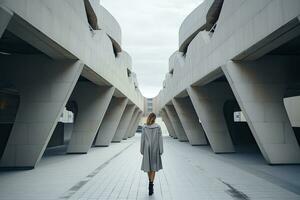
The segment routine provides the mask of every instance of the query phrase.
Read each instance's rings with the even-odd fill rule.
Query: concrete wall
[[[175,97],[187,88],[187,86],[197,84],[206,84],[222,74],[220,67],[226,64],[229,60],[256,59],[272,50],[296,37],[298,33],[294,33],[291,28],[299,25],[298,17],[300,10],[299,1],[286,1],[282,0],[260,1],[241,1],[229,0],[224,2],[217,26],[211,37],[207,31],[201,31],[195,35],[189,44],[186,53],[178,52],[178,55],[174,58],[179,61],[171,61],[177,65],[169,67],[174,69],[173,74],[168,74],[164,82],[164,87],[159,95],[160,110],[174,97]],[[189,15],[185,21],[186,25],[181,27],[187,30],[180,30],[183,34],[197,28],[190,27],[195,24],[187,21],[196,21],[203,15]],[[275,38],[279,39],[275,43]],[[200,10],[196,12],[200,13]]]
[[[1,167],[25,167],[31,168],[35,166],[42,156],[62,112],[70,96],[82,70],[83,64],[78,61],[54,61],[42,56],[2,56],[0,59],[3,64],[0,75],[0,79],[14,84],[20,93],[20,105],[17,112],[16,118],[0,163]]]
[[[164,81],[162,89],[156,98],[157,105],[155,106],[159,112],[168,107],[171,102],[183,97],[187,90],[213,151],[217,153],[235,152],[232,139],[239,140],[236,131],[241,131],[246,134],[243,144],[257,144],[267,163],[272,164],[286,164],[299,163],[299,147],[294,130],[298,133],[296,126],[300,118],[297,113],[299,103],[290,99],[283,99],[299,95],[299,79],[294,75],[298,74],[295,64],[299,58],[298,54],[300,34],[300,1],[271,0],[267,1],[247,1],[225,0],[219,13],[213,13],[219,17],[216,22],[214,31],[206,31],[205,26],[209,23],[208,19],[213,11],[211,6],[214,1],[206,0],[199,6],[185,19],[180,28],[178,50],[169,57],[169,71]],[[227,118],[233,119],[224,110],[231,113],[233,108],[225,107],[228,101],[237,102],[236,108],[240,108],[244,115],[247,122],[242,125],[235,124]],[[173,120],[173,125],[175,132],[181,130],[180,123]],[[178,109],[171,116],[181,115],[182,111]],[[185,119],[180,119],[183,126]]]
[[[173,104],[182,125],[186,134],[191,145],[206,145],[207,143],[203,128],[199,121],[199,119],[195,111],[192,103],[189,97],[184,97],[186,98],[176,98],[172,99]]]
[[[128,138],[130,135],[132,131],[137,119],[140,112],[139,108],[135,108],[135,109],[130,120],[129,124],[125,133],[123,137],[123,140],[129,139]]]
[[[173,105],[166,105],[165,109],[172,125],[175,131],[175,133],[179,141],[184,142],[188,141],[188,138],[182,125],[179,118]]]
[[[230,135],[225,118],[223,109],[225,102],[229,99],[233,98],[233,95],[228,85],[223,83],[212,83],[204,87],[188,87],[188,93],[192,101],[197,114],[200,120],[207,137],[212,149],[216,153],[227,153],[235,151]]]
[[[102,84],[111,85],[120,91],[120,92],[141,109],[143,108],[143,97],[140,92],[136,87],[136,81],[127,75],[128,63],[129,58],[123,58],[130,56],[122,51],[115,55],[113,42],[116,42],[121,48],[121,33],[119,25],[116,21],[107,11],[98,14],[98,18],[99,27],[104,28],[101,30],[90,31],[84,4],[82,0],[64,0],[59,2],[55,1],[50,1],[26,0],[22,1],[14,0],[2,0],[0,4],[5,10],[2,9],[1,20],[2,26],[5,31],[5,28],[26,42],[53,59],[78,59],[85,64],[82,75],[96,84]],[[99,4],[93,4],[95,11],[104,10]],[[13,13],[12,18],[9,13]]]
[[[115,134],[123,113],[127,104],[128,100],[127,98],[113,98],[111,101],[109,106],[105,114],[105,116],[98,131],[98,134],[95,142],[95,146],[109,146]]]
[[[91,146],[104,117],[106,111],[108,107],[115,90],[115,88],[103,86],[101,87],[89,82],[78,82],[74,90],[70,100],[76,102],[78,107],[78,112],[75,121],[70,142],[68,146],[67,153],[87,153]]]
[[[125,135],[130,124],[134,112],[136,107],[135,106],[131,104],[127,104],[127,105],[124,111],[120,120],[120,122],[118,126],[115,134],[112,140],[112,142],[121,142]]]
[[[293,79],[292,69],[298,66],[298,58],[291,58],[270,56],[258,61],[239,63],[228,62],[228,65],[223,67],[224,72],[228,80],[238,102],[243,112],[254,137],[256,140],[259,147],[267,162],[274,164],[293,163],[300,163],[300,150],[283,102],[285,92],[289,81]]]
[[[95,0],[91,1],[73,0],[51,1],[26,0],[22,1],[14,0],[0,0],[0,49],[1,53],[0,60],[1,65],[0,74],[0,92],[6,85],[2,83],[10,82],[20,94],[20,105],[16,113],[16,117],[11,122],[10,126],[2,127],[5,132],[1,137],[4,142],[0,146],[0,167],[9,168],[32,168],[36,166],[47,146],[63,144],[69,139],[64,138],[65,135],[71,136],[67,151],[69,153],[87,153],[91,147],[100,126],[98,141],[108,144],[115,135],[125,136],[116,130],[118,126],[122,130],[128,129],[130,124],[126,122],[133,116],[122,114],[127,102],[138,110],[142,110],[144,98],[139,90],[136,76],[132,69],[132,63],[130,55],[122,49],[122,36],[120,26],[113,16]],[[74,124],[68,124],[65,129],[57,122],[65,108],[74,111],[75,117]],[[115,99],[127,99],[119,109],[118,104],[114,104]],[[55,127],[58,133],[53,135]],[[89,26],[93,24],[93,29]]]

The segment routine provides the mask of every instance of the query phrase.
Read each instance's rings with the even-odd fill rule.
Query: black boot
[[[150,196],[154,193],[154,189],[153,186],[154,186],[153,182],[149,182],[149,188],[148,186],[149,192],[149,196]]]

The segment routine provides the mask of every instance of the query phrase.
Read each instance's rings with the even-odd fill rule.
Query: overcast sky
[[[133,62],[133,71],[136,72],[140,89],[143,95],[147,97],[152,97],[156,96],[161,88],[165,75],[168,71],[168,60],[170,55],[178,49],[178,33],[180,25],[186,16],[204,0],[120,0],[100,0],[100,2],[117,20],[120,24],[122,29],[122,48],[131,55]]]

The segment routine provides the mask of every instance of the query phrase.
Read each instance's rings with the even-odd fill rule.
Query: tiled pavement
[[[140,170],[141,158],[139,154],[139,136],[117,144],[113,144],[108,148],[93,148],[89,154],[85,155],[50,156],[43,159],[38,167],[34,171],[0,172],[0,199],[80,199],[84,200],[91,199],[146,199],[203,200],[245,200],[249,199],[262,200],[300,200],[300,166],[268,166],[259,159],[246,159],[239,154],[227,155],[217,155],[212,153],[208,147],[194,147],[186,143],[182,143],[168,137],[164,137],[165,151],[163,158],[164,169],[158,173],[155,182],[155,194],[151,198],[147,194],[147,175]]]

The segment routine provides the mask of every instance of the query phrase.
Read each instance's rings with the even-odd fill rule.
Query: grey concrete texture
[[[115,134],[112,140],[112,142],[121,142],[124,136],[125,135],[131,121],[133,114],[135,110],[136,106],[131,104],[127,104],[127,105],[124,111],[120,120],[120,122],[118,126]]]
[[[189,34],[194,35],[184,55],[178,55],[178,60],[171,63],[175,63],[173,74],[167,73],[164,83],[164,87],[159,94],[159,110],[163,108],[171,99],[185,90],[188,86],[199,84],[203,85],[213,80],[220,71],[220,66],[226,65],[229,60],[238,60],[257,59],[283,44],[298,36],[297,29],[292,29],[300,24],[298,18],[300,14],[300,1],[271,0],[269,1],[241,1],[229,0],[224,2],[216,28],[211,37],[207,31],[195,32]],[[203,16],[197,15],[191,15],[187,17],[191,21],[190,25],[194,25],[192,21],[196,21]],[[193,29],[186,25],[186,31]]]
[[[78,61],[55,61],[43,56],[30,56],[1,56],[1,60],[2,66],[0,70],[0,79],[8,82],[12,84],[18,89],[20,96],[20,103],[12,130],[0,163],[0,167],[35,167],[42,156],[62,112],[83,69],[83,64]]]
[[[135,123],[134,123],[132,128],[130,132],[129,133],[129,138],[134,137],[136,133],[136,131],[138,127],[139,123],[140,124],[142,116],[143,116],[143,112],[141,111],[140,111],[137,116]]]
[[[67,153],[87,153],[91,147],[98,130],[114,93],[115,88],[111,87],[103,86],[102,87],[89,82],[78,82],[71,96],[70,101],[74,101],[77,103],[78,111],[74,124],[72,135],[68,146]]]
[[[227,83],[211,83],[203,87],[189,87],[187,90],[193,104],[196,112],[201,122],[203,128],[209,141],[210,145],[212,149],[215,153],[226,153],[235,152],[232,140],[230,136],[228,128],[225,120],[223,108],[225,102],[230,99],[234,98],[231,89]]]
[[[180,51],[183,52],[187,46],[191,41],[193,39],[193,35],[201,30],[201,31],[205,30],[206,20],[206,16],[208,11],[212,5],[214,1],[215,0],[205,0],[205,1],[192,11],[185,19],[182,23],[179,30],[179,42],[178,46]]]
[[[243,112],[254,137],[263,155],[268,163],[273,164],[300,163],[300,149],[288,116],[283,100],[289,84],[294,80],[299,62],[299,58],[277,56],[270,56],[258,61],[246,62],[230,62],[222,68],[228,80],[238,102]]]
[[[146,173],[140,170],[141,158],[139,150],[140,146],[140,137],[136,136],[119,144],[113,144],[107,148],[94,148],[85,156],[69,155],[67,160],[65,156],[57,155],[51,155],[43,157],[37,169],[28,171],[5,171],[0,173],[0,199],[7,200],[50,200],[65,199],[96,200],[134,200],[150,199],[161,200],[238,200],[300,200],[300,194],[300,165],[285,165],[275,166],[264,165],[264,161],[261,155],[255,153],[218,155],[213,153],[207,146],[192,146],[187,143],[174,142],[170,137],[163,137],[165,150],[162,160],[164,169],[156,174],[154,186],[154,196],[148,197],[148,181]]]
[[[130,122],[127,128],[125,135],[123,136],[123,140],[126,140],[129,136],[130,135],[134,125],[135,125],[138,115],[140,111],[139,108],[136,107],[134,111],[131,120],[130,118]]]
[[[22,1],[16,0],[0,1],[1,24],[0,29],[2,33],[8,21],[7,30],[52,59],[64,59],[81,60],[84,64],[82,76],[99,85],[111,85],[120,91],[127,98],[141,109],[143,108],[143,97],[137,86],[137,80],[127,75],[127,69],[131,68],[130,58],[129,54],[122,50],[121,43],[121,32],[120,27],[117,22],[108,11],[102,8],[98,1],[92,1],[92,7],[98,18],[97,22],[101,30],[91,30],[86,11],[84,1],[78,0],[64,0],[57,3],[57,1],[36,1],[26,0]],[[8,13],[14,13],[10,21],[5,17]],[[119,46],[117,55],[114,53],[118,46]]]
[[[179,50],[170,56],[169,65],[169,71],[163,83],[163,88],[155,99],[158,105],[154,105],[159,112],[175,97],[179,97],[187,88],[195,109],[213,150],[217,152],[233,152],[234,148],[227,129],[223,114],[223,106],[226,99],[226,93],[233,91],[237,101],[245,116],[252,133],[259,147],[267,162],[271,164],[288,164],[299,163],[299,148],[291,124],[298,129],[299,116],[295,113],[299,106],[299,100],[282,100],[286,97],[290,98],[300,94],[296,92],[285,91],[287,96],[283,96],[285,88],[296,88],[300,84],[296,82],[287,84],[282,80],[286,78],[286,70],[298,75],[298,72],[288,67],[294,66],[295,48],[298,44],[300,21],[300,1],[271,0],[267,1],[241,1],[229,0],[224,1],[222,8],[219,13],[210,6],[213,1],[207,0],[200,5],[185,19],[180,28],[179,35]],[[211,20],[206,19],[205,24],[205,16],[210,15],[209,10],[213,12],[214,16],[220,15],[213,31],[206,31],[203,26]],[[231,88],[227,89],[216,88],[214,84],[227,81],[230,83]],[[285,62],[277,57],[281,55],[286,58]],[[218,97],[212,93],[217,93],[222,90]],[[255,65],[260,65],[261,70]],[[262,74],[266,77],[264,81]],[[254,66],[253,70],[249,69]]]
[[[177,138],[175,131],[171,122],[165,109],[162,109],[161,111],[161,115],[164,122],[167,128],[169,135],[175,139],[176,138]]]
[[[182,125],[179,118],[173,105],[166,105],[164,109],[165,109],[172,125],[175,131],[177,137],[179,141],[183,142],[187,142],[188,141],[188,137],[187,137],[183,127],[182,126]]]
[[[173,104],[182,125],[186,134],[190,144],[193,145],[205,145],[208,143],[207,142],[203,128],[196,113],[192,103],[189,97],[184,97],[186,98],[176,98],[172,99]]]
[[[6,8],[0,5],[0,20],[1,18],[0,23],[0,37],[1,39],[2,35],[6,29],[13,15],[13,12],[12,12]]]
[[[113,97],[105,114],[104,119],[103,119],[97,134],[97,137],[95,142],[95,146],[109,146],[115,134],[123,113],[126,107],[128,100],[127,98],[119,98]]]

